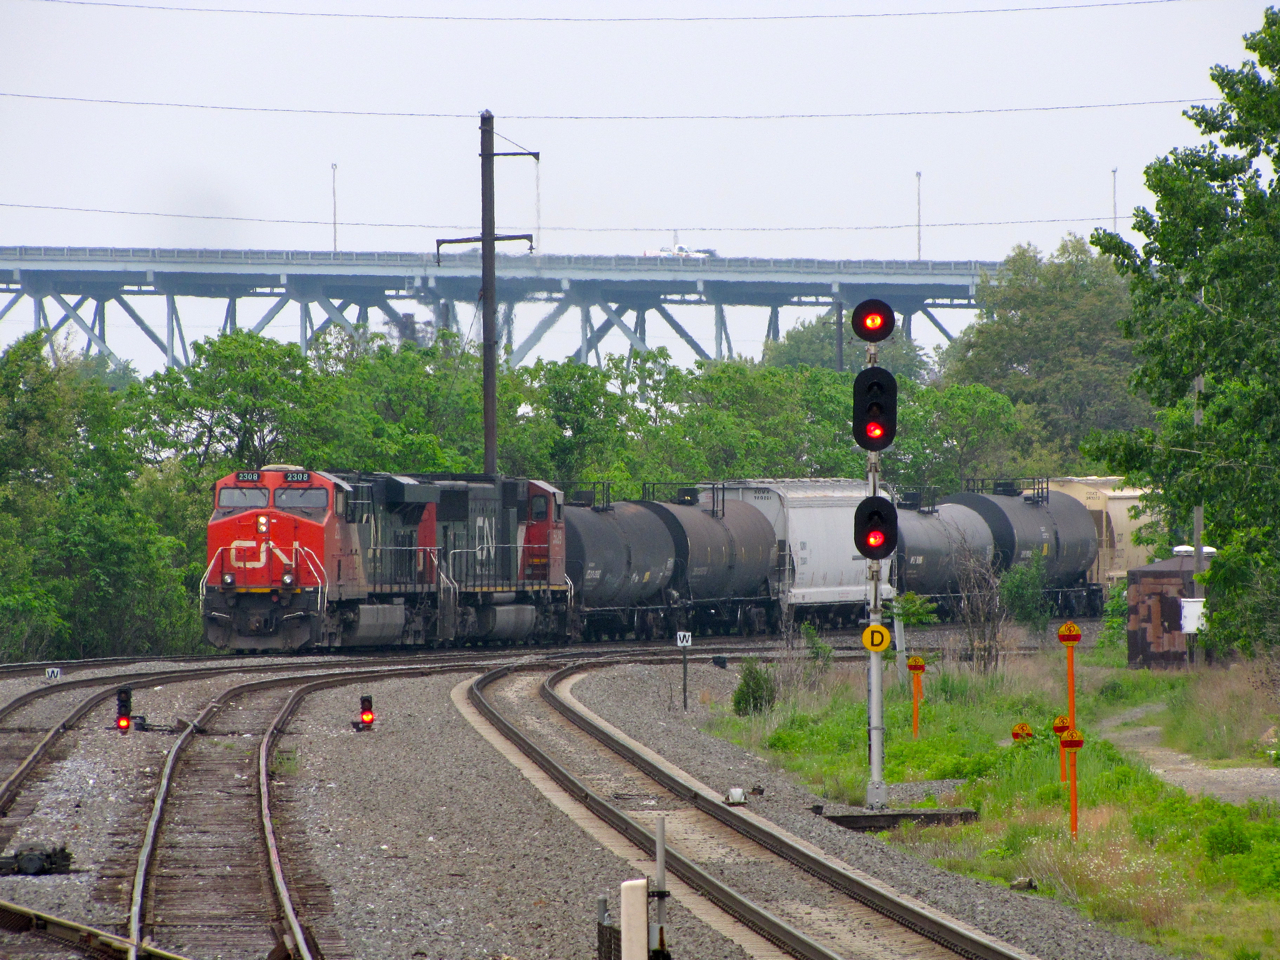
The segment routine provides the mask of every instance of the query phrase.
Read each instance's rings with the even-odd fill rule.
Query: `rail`
[[[160,826],[173,781],[173,774],[181,755],[195,734],[200,732],[235,698],[254,691],[300,683],[264,733],[259,752],[260,825],[270,864],[273,887],[282,912],[289,926],[290,956],[298,960],[319,960],[310,950],[306,932],[297,916],[287,884],[271,819],[269,761],[271,750],[285,730],[289,718],[306,696],[320,689],[377,679],[419,676],[433,673],[462,671],[479,667],[474,661],[463,661],[453,654],[442,654],[423,665],[420,657],[401,662],[410,664],[390,667],[384,665],[364,670],[345,670],[339,673],[294,674],[249,682],[225,690],[213,699],[195,721],[191,722],[171,748],[158,785],[134,876],[128,933],[135,943],[143,942],[143,911],[150,868],[154,858]],[[140,954],[130,951],[128,960],[138,960]],[[279,664],[267,668],[279,672]]]
[[[651,857],[656,855],[656,837],[575,777],[538,747],[500,714],[484,697],[483,688],[519,669],[537,669],[541,664],[504,665],[479,677],[468,687],[468,698],[482,715],[576,800]],[[668,868],[698,892],[758,933],[801,960],[842,960],[838,956],[710,875],[699,866],[676,851],[668,849],[666,859]]]
[[[693,787],[571,707],[555,691],[554,687],[575,672],[607,663],[573,663],[550,675],[541,686],[540,694],[554,709],[575,725],[676,796],[827,884],[905,927],[971,960],[1034,960],[1030,956],[1008,945],[970,929],[918,902],[908,902],[883,885],[840,868],[788,839],[757,820],[746,816],[712,796]]]
[[[25,932],[29,930],[38,930],[50,938],[74,949],[89,952],[95,956],[115,956],[146,957],[158,960],[188,960],[188,958],[89,926],[6,901],[0,900],[0,929],[13,932]]]

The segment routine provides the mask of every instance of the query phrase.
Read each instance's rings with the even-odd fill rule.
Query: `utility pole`
[[[494,157],[499,156],[529,156],[539,161],[540,153],[530,151],[494,152],[494,115],[486,109],[481,115],[480,133],[481,185],[481,234],[477,237],[437,240],[437,263],[440,263],[440,249],[443,245],[481,243],[481,282],[484,460],[484,473],[496,474],[496,363],[497,341],[496,247],[497,241],[524,240],[533,252],[534,234],[496,236],[496,223],[494,189]]]
[[[916,171],[917,185],[917,260],[922,260],[922,216],[921,193],[921,171]]]
[[[1113,233],[1118,233],[1118,220],[1117,197],[1117,174],[1118,168],[1113,168],[1112,172],[1113,176]]]
[[[333,251],[336,253],[338,249],[337,230],[337,211],[336,188],[336,177],[337,163],[331,163],[332,179],[332,209],[333,231]]]
[[[494,116],[488,109],[481,114],[481,189],[482,333],[484,453],[484,473],[496,474],[496,231],[494,187]]]

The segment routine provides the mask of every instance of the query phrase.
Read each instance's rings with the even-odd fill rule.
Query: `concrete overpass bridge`
[[[124,361],[109,346],[108,320],[136,325],[170,366],[182,367],[191,359],[181,314],[189,298],[225,301],[221,333],[243,328],[258,332],[293,321],[304,353],[314,338],[334,325],[356,339],[367,331],[371,309],[381,312],[402,337],[426,342],[440,330],[458,330],[458,304],[476,304],[480,286],[479,251],[437,257],[423,253],[327,252],[248,250],[26,247],[0,247],[0,317],[29,311],[33,330],[43,331],[49,341],[65,329],[84,337],[85,353],[98,352],[117,364]],[[765,340],[779,340],[779,310],[792,306],[851,306],[872,295],[891,302],[908,337],[918,316],[952,339],[934,311],[947,308],[975,308],[974,291],[983,272],[994,273],[1000,264],[989,261],[843,261],[675,256],[650,257],[612,256],[500,255],[496,261],[500,337],[510,347],[513,366],[528,358],[550,330],[576,312],[578,349],[571,355],[585,363],[615,331],[633,350],[648,351],[651,324],[666,324],[702,359],[733,358],[733,333],[745,333],[746,310],[736,317],[735,307],[768,307]],[[670,312],[673,305],[697,305],[714,312],[714,344],[702,345]],[[515,342],[514,311],[520,303],[543,303],[548,309],[532,330]],[[164,298],[164,326],[150,324],[136,306],[139,298]]]

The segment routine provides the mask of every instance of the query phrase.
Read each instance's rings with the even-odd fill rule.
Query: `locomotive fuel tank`
[[[767,581],[773,562],[775,545],[773,526],[760,511],[750,504],[739,500],[723,501],[722,516],[714,516],[711,511],[701,507],[648,501],[638,503],[664,524],[674,544],[676,565],[675,581],[686,588],[691,600],[758,596],[767,591]]]
[[[1065,587],[1077,582],[1090,568],[1097,556],[1098,544],[1094,523],[1086,507],[1077,500],[1056,491],[1048,491],[1047,500],[1032,501],[1019,494],[1010,496],[969,493],[960,493],[944,498],[940,503],[960,504],[977,512],[989,526],[993,538],[997,568],[1004,569],[1015,563],[1030,561],[1037,554],[1044,557],[1047,586]]]
[[[589,507],[564,506],[566,570],[584,606],[595,608],[631,606],[660,593],[670,581],[675,565],[676,550],[669,530],[658,517],[638,503],[618,501],[610,509],[598,511]]]
[[[953,503],[942,503],[932,513],[899,508],[899,543],[897,555],[898,586],[900,590],[925,595],[937,595],[959,591],[960,567],[967,556],[989,562],[993,558],[994,542],[990,528],[981,515],[969,507]]]

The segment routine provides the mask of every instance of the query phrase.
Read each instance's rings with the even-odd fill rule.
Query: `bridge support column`
[[[765,341],[779,342],[780,338],[779,325],[780,327],[780,308],[776,306],[771,307],[765,335]]]
[[[715,360],[722,360],[724,356],[723,343],[726,332],[726,328],[724,310],[722,305],[718,303],[714,305],[715,323]]]
[[[909,340],[913,340],[912,321],[914,314],[914,310],[904,310],[902,314],[902,328],[904,336]]]
[[[576,357],[577,362],[585,364],[588,360],[593,325],[590,314],[590,305],[583,302],[580,306],[580,325],[581,345]]]
[[[509,301],[502,305],[500,319],[500,329],[499,333],[502,344],[509,349],[513,348],[515,302]]]
[[[222,329],[222,333],[231,333],[237,331],[237,298],[233,296],[228,298]]]
[[[304,301],[300,303],[299,324],[299,345],[304,357],[309,354],[309,346],[312,335],[313,328],[310,304]]]
[[[90,330],[95,332],[104,345],[106,341],[106,300],[96,300],[92,318],[90,322]],[[87,359],[94,345],[93,340],[87,336],[83,356]],[[103,353],[100,348],[99,353]]]

